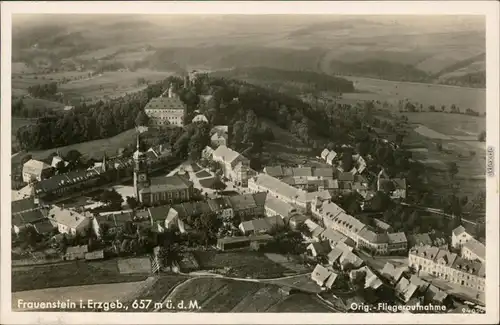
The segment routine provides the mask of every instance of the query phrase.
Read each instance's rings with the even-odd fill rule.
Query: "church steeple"
[[[102,168],[103,172],[106,172],[107,170],[106,153],[104,153],[104,154],[102,164]]]

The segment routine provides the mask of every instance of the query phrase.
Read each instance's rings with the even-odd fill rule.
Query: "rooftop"
[[[11,212],[12,214],[29,210],[37,209],[35,208],[39,207],[35,204],[34,200],[34,197],[30,197],[28,198],[22,199],[14,201],[11,202]]]
[[[273,216],[270,217],[255,219],[249,221],[245,221],[240,224],[240,228],[245,232],[252,232],[252,231],[256,233],[270,230],[274,227],[278,226],[283,226],[284,224],[282,219],[278,216]]]
[[[396,233],[391,233],[387,234],[389,244],[400,243],[408,242],[406,236],[404,232],[398,232]]]
[[[305,201],[305,197],[304,192],[297,189],[289,185],[284,183],[277,179],[266,174],[260,174],[251,179],[255,182],[255,184],[259,186],[274,192],[287,198],[291,200],[296,199],[299,201]]]
[[[485,259],[486,249],[484,244],[473,238],[470,239],[472,240],[467,241],[463,246],[463,248],[465,248],[469,250],[479,257],[480,258],[484,260]]]
[[[240,154],[224,145],[220,145],[213,153],[213,155],[212,155],[214,159],[219,159],[227,163],[231,163],[239,157],[240,157]]]
[[[157,98],[152,98],[145,107],[145,110],[153,109],[154,110],[184,110],[184,104],[179,98],[175,97],[155,97]]]
[[[485,277],[483,265],[484,264],[478,261],[473,261],[465,259],[459,256],[457,256],[453,263],[452,268],[467,273],[481,277]]]
[[[55,175],[48,179],[43,180],[39,182],[35,183],[35,193],[47,192],[51,192],[57,189],[74,184],[89,180],[90,179],[98,177],[98,172],[93,169],[89,170],[73,171],[67,173]]]
[[[162,177],[156,177],[151,179],[150,187],[143,188],[139,191],[142,193],[151,193],[168,191],[172,191],[189,189],[193,184],[193,183],[184,177],[177,175],[172,176]]]
[[[87,218],[73,210],[65,209],[61,208],[57,206],[54,206],[49,210],[48,215],[49,219],[53,220],[58,223],[74,229],[87,219]]]
[[[461,226],[459,226],[452,231],[455,236],[458,236],[467,231],[465,229],[464,227],[460,225]]]
[[[286,202],[280,200],[268,194],[266,198],[265,205],[266,208],[272,210],[278,214],[282,216],[288,216],[290,212],[292,212],[295,208],[290,204]]]

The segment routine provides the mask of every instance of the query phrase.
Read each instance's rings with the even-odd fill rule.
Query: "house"
[[[64,256],[64,260],[70,260],[85,259],[85,254],[88,253],[88,247],[87,245],[84,245],[80,246],[71,246],[66,248],[66,252]]]
[[[85,257],[84,255],[85,260],[97,260],[104,259],[104,251],[102,250],[98,250],[94,251],[85,253]]]
[[[177,175],[151,178],[145,186],[137,184],[137,193],[139,202],[149,204],[153,204],[159,202],[163,202],[188,201],[192,198],[194,189],[193,183],[183,176]]]
[[[312,169],[312,176],[313,178],[324,179],[329,179],[331,180],[335,177],[333,168],[326,168],[316,167]]]
[[[251,194],[245,194],[227,197],[230,203],[233,210],[234,215],[238,217],[243,220],[247,220],[255,217],[264,215],[265,208],[266,192],[258,192]]]
[[[208,146],[206,146],[203,150],[201,154],[201,157],[207,159],[212,159],[212,154],[213,156],[214,149]],[[218,148],[218,145],[217,146]]]
[[[451,266],[452,273],[449,278],[450,282],[455,283],[467,289],[471,289],[476,291],[485,292],[485,264],[478,261],[474,261],[462,258],[458,255]]]
[[[327,241],[332,248],[339,242],[344,242],[347,238],[347,237],[341,233],[333,229],[329,228],[325,229],[320,235],[320,239]]]
[[[410,249],[409,254],[409,266],[411,267],[419,273],[421,272],[427,274],[432,274],[434,267],[434,260],[439,252],[439,248],[431,246],[415,246]]]
[[[419,234],[413,234],[408,236],[408,246],[410,249],[416,246],[431,246],[432,244],[432,240],[429,235],[428,233],[421,233]]]
[[[398,281],[402,278],[404,271],[405,273],[406,268],[402,267],[395,267],[392,263],[388,262],[384,265],[383,271],[382,269],[381,274],[381,275],[389,280],[390,283],[393,284],[398,283]]]
[[[388,240],[388,244],[387,248],[389,253],[406,253],[408,244],[407,245],[407,241],[406,236],[404,232],[398,232],[396,233],[388,233],[387,236]]]
[[[222,196],[224,197],[220,197],[213,199],[211,199],[207,201],[211,210],[211,211],[215,213],[227,221],[233,219],[234,215],[232,204],[229,198],[230,197]]]
[[[343,212],[342,212],[337,215],[331,219],[331,227],[336,230],[340,232],[350,238],[357,243],[359,242],[359,233],[365,226],[363,223],[351,216]],[[325,223],[326,225],[326,220]]]
[[[330,151],[326,157],[326,159],[325,159],[327,164],[332,165],[333,165],[334,160],[337,156],[337,154],[334,150]]]
[[[271,195],[267,194],[266,196],[265,203],[264,207],[266,216],[272,216],[277,215],[284,219],[288,219],[292,213],[296,212],[296,208],[289,203],[280,200]]]
[[[35,181],[41,181],[45,179],[50,178],[53,170],[51,166],[41,161],[31,159],[24,163],[22,171],[23,182],[28,183]]]
[[[308,218],[307,216],[301,213],[295,212],[293,212],[289,217],[284,219],[284,220],[286,224],[287,222],[291,229],[297,229],[297,227],[305,222]]]
[[[33,224],[32,225],[38,234],[43,235],[50,234],[54,231],[55,227],[54,226],[47,218],[44,218]]]
[[[274,196],[279,199],[288,203],[297,205],[308,210],[310,209],[310,202],[308,202],[306,196],[307,192],[293,187],[287,184],[276,178],[270,176],[266,174],[259,174],[248,180],[248,187],[250,191],[255,192],[259,192],[263,191],[268,193]]]
[[[403,301],[403,302],[408,303],[412,297],[416,294],[418,290],[418,286],[407,279],[403,277],[397,282],[395,289],[396,296]]]
[[[69,162],[66,161],[61,157],[57,155],[52,158],[51,167],[56,169],[59,162],[63,162],[64,167],[65,166],[68,166]]]
[[[268,217],[241,222],[238,228],[239,228],[243,234],[257,234],[266,233],[276,228],[284,227],[284,223],[281,217],[277,216]]]
[[[333,288],[332,287],[333,285],[338,275],[338,274],[326,268],[319,264],[317,264],[315,268],[311,274],[311,279],[315,282],[321,287]]]
[[[376,255],[383,255],[387,254],[388,250],[388,234],[384,233],[377,233],[367,228],[363,228],[358,234],[358,247],[365,248],[373,254]]]
[[[116,211],[111,213],[102,213],[95,216],[101,233],[106,226],[108,233],[114,234],[121,230],[123,230],[127,222],[132,222],[134,215],[132,211],[120,211],[118,212]]]
[[[217,162],[219,162],[222,166],[224,176],[239,185],[246,187],[248,183],[249,160],[237,152],[231,149],[224,145],[220,145],[212,154],[212,159]]]
[[[329,150],[325,148],[321,153],[320,155],[321,159],[326,160],[327,157],[330,152]]]
[[[196,115],[192,120],[192,123],[198,123],[196,122],[203,123],[209,123],[209,122],[205,115],[201,114]]]
[[[184,119],[185,105],[178,97],[173,94],[172,86],[169,90],[169,96],[164,98],[164,96],[153,98],[148,102],[144,109],[144,111],[149,118],[149,123],[154,126],[162,126],[173,125],[181,127],[184,125]]]
[[[342,242],[340,242],[336,244],[328,255],[328,260],[330,264],[331,265],[335,264],[340,258],[343,254],[347,254],[351,252],[352,252],[353,248],[349,246]]]
[[[410,281],[411,283],[417,286],[417,289],[418,293],[423,294],[426,292],[430,284],[426,281],[418,277],[417,275],[413,274],[412,276],[411,274]]]
[[[217,133],[212,134],[210,139],[211,143],[211,145],[215,147],[216,148],[223,145],[223,146],[227,146],[228,144],[228,135],[225,133],[215,132]]]
[[[443,291],[435,286],[431,284],[426,291],[424,295],[424,304],[438,304],[442,305],[448,297],[448,295]]]
[[[482,262],[483,263],[485,263],[486,254],[486,250],[485,245],[473,238],[462,245],[461,254],[462,257],[471,260],[478,260]]]
[[[386,223],[379,219],[375,218],[373,220],[375,226],[379,229],[387,233],[392,231],[392,226]]]
[[[330,251],[331,251],[331,247],[327,241],[321,241],[319,242],[314,242],[308,245],[306,249],[310,254],[310,255],[314,257],[321,256],[327,256]]]
[[[278,165],[276,166],[268,166],[264,167],[263,172],[268,175],[272,177],[278,178],[282,178],[285,176],[284,173],[283,167]],[[293,180],[293,176],[290,177],[292,177],[291,179]]]
[[[349,276],[353,280],[359,272],[363,272],[366,274],[365,279],[365,286],[364,284],[365,289],[368,288],[377,289],[383,284],[382,282],[369,267],[365,266],[364,267],[350,271]]]
[[[340,172],[338,176],[338,181],[341,182],[347,182],[352,183],[354,182],[355,176],[353,173],[349,172]]]
[[[465,228],[463,226],[459,226],[452,231],[452,247],[459,249],[467,242],[472,239],[473,239],[473,236],[466,232]]]
[[[339,262],[341,266],[342,270],[351,269],[356,269],[362,266],[364,261],[351,251],[348,252],[343,252],[345,253],[340,256]]]
[[[239,236],[231,237],[219,238],[217,242],[217,248],[224,251],[235,249],[247,248],[253,243],[262,244],[273,240],[273,237],[267,234],[260,234],[262,235],[248,236]]]
[[[34,195],[40,198],[52,195],[53,196],[61,196],[67,193],[80,191],[85,188],[95,185],[100,178],[99,172],[94,169],[86,170],[73,171],[53,176],[47,179],[43,179],[40,181],[33,184]]]
[[[48,217],[51,222],[57,227],[60,233],[66,233],[71,235],[75,235],[77,233],[84,234],[89,228],[95,226],[91,222],[90,218],[88,218],[78,212],[60,207],[54,205],[48,212]]]

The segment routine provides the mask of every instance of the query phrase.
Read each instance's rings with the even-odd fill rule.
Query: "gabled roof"
[[[155,193],[160,192],[180,190],[189,189],[194,184],[184,177],[177,175],[172,175],[174,176],[158,177],[152,178],[150,182],[150,186],[141,189],[139,193]]]
[[[351,264],[356,268],[360,267],[363,263],[363,260],[356,255],[352,252],[345,252],[340,258],[340,262],[345,268],[345,265],[350,264]]]
[[[403,277],[402,277],[396,285],[395,290],[400,298],[406,303],[407,302],[411,299],[417,290],[418,286],[412,283],[407,279]]]
[[[278,216],[273,216],[271,217],[262,218],[258,219],[254,219],[249,221],[245,221],[240,224],[240,229],[246,233],[252,231],[257,232],[270,231],[273,227],[278,226],[283,226],[284,224],[282,219]]]
[[[358,272],[365,272],[366,275],[365,280],[365,288],[371,288],[375,289],[379,288],[382,284],[382,281],[373,273],[369,267],[365,266],[356,270],[352,270],[349,275],[350,275],[351,280]]]
[[[253,195],[251,194],[242,194],[244,195],[240,195],[232,196],[228,198],[234,210],[238,211],[240,210],[244,210],[257,208],[257,204],[256,203]]]
[[[406,179],[404,178],[393,178],[392,180],[394,184],[395,189],[405,189],[407,188],[406,183]]]
[[[464,244],[463,246],[463,250],[464,248],[469,250],[483,260],[484,260],[486,256],[485,257],[486,250],[485,245],[473,238],[472,238]]]
[[[148,209],[149,214],[151,217],[153,221],[164,221],[166,218],[168,214],[171,207],[170,205],[164,205],[162,206],[152,207]]]
[[[292,205],[276,198],[271,195],[267,195],[265,203],[265,208],[269,209],[273,211],[282,216],[287,217],[291,211],[295,209]]]
[[[327,255],[328,259],[328,261],[332,264],[336,262],[341,256],[344,252],[342,250],[335,247],[334,247],[331,252]]]
[[[251,179],[257,185],[274,192],[287,198],[291,200],[295,199],[298,201],[305,201],[305,197],[304,192],[297,189],[289,185],[284,183],[277,179],[266,174],[260,174]]]
[[[32,210],[28,211],[20,212],[19,214],[22,218],[23,219],[25,224],[32,224],[36,222],[45,218],[45,217],[41,211],[39,210]]]
[[[273,177],[283,177],[283,171],[282,167],[278,165],[279,166],[267,166],[264,168],[264,172],[269,175]]]
[[[208,119],[202,114],[199,114],[195,116],[192,120],[193,123],[199,122],[203,122],[208,123]]]
[[[70,246],[66,248],[66,254],[83,254],[88,252],[88,246],[86,245],[83,245],[79,246]]]
[[[239,157],[240,155],[239,153],[231,149],[224,145],[220,145],[213,153],[213,156],[215,160],[217,158],[227,163],[231,163]]]
[[[384,266],[383,270],[381,271],[381,275],[387,278],[392,281],[396,282],[399,281],[403,274],[405,270],[405,268],[401,267],[397,268],[392,264],[388,261]]]
[[[337,153],[336,152],[332,150],[333,151],[330,151],[328,155],[326,157],[326,161],[329,162],[333,161],[337,155]]]
[[[391,233],[387,234],[389,244],[402,243],[407,242],[407,240],[404,232],[399,232],[395,233]]]
[[[35,204],[34,199],[34,197],[30,197],[28,198],[22,199],[14,201],[11,202],[11,212],[12,214],[25,211],[32,210],[37,208],[37,204]]]
[[[177,97],[155,97],[157,98],[152,98],[147,104],[144,109],[147,110],[151,109],[158,110],[184,110],[184,103]]]
[[[425,292],[429,286],[431,284],[426,281],[418,277],[417,275],[413,274],[410,279],[410,282],[416,285],[417,286],[419,291],[421,292]]]
[[[326,217],[332,219],[340,214],[346,212],[342,208],[333,202],[328,200],[322,200],[321,205],[318,211],[323,217]],[[321,200],[320,196],[317,197]]]
[[[320,236],[325,230],[323,227],[319,226],[317,227],[311,232],[311,236],[314,238],[319,238]]]
[[[420,234],[413,234],[408,236],[408,245],[410,248],[416,246],[416,245],[420,246],[424,246],[428,245],[428,246],[432,245],[432,240],[430,237],[428,233],[422,233]]]
[[[219,197],[217,198],[208,200],[207,202],[209,206],[213,212],[218,212],[223,210],[226,209],[232,208],[231,202],[228,197]]]
[[[439,248],[438,247],[430,246],[416,246],[412,248],[411,247],[410,254],[411,254],[419,256],[429,260],[434,260],[439,252]]]
[[[315,268],[311,274],[311,279],[317,283],[318,285],[323,286],[326,282],[329,277],[334,273],[336,278],[336,274],[319,264],[317,264]]]
[[[326,240],[328,240],[335,243],[340,241],[346,238],[346,236],[339,232],[331,228],[327,228],[321,235],[322,238]]]
[[[358,233],[360,237],[367,241],[369,243],[375,244],[379,244],[388,243],[388,235],[384,233],[380,234],[374,232],[367,228],[364,228]]]
[[[457,254],[449,252],[449,251],[442,249],[440,249],[435,259],[436,262],[439,263],[442,261],[446,266],[451,266],[457,257]]]
[[[391,225],[388,224],[379,219],[375,218],[373,218],[373,219],[375,226],[382,230],[387,231],[391,229],[392,228]]]
[[[73,229],[75,229],[83,222],[87,219],[87,218],[80,214],[75,211],[70,210],[61,208],[57,206],[54,206],[49,210],[48,215],[49,219]]]
[[[464,227],[460,225],[460,226],[456,227],[458,228],[453,229],[452,233],[456,236],[458,236],[467,231],[465,229]]]
[[[359,233],[365,226],[364,224],[355,218],[342,212],[333,218],[333,222],[334,222],[353,233]]]
[[[436,302],[443,302],[447,295],[445,292],[435,286],[431,284],[430,284],[424,295],[425,303]]]
[[[292,168],[293,176],[296,177],[311,177],[312,175],[312,168],[310,167],[295,167],[297,168]]]
[[[91,179],[96,178],[99,176],[98,172],[93,169],[89,170],[73,171],[67,173],[55,175],[48,179],[43,180],[34,184],[35,190],[35,194],[46,192],[50,192],[63,187],[79,183]]]
[[[325,241],[321,241],[323,242],[314,242],[308,245],[307,249],[314,250],[319,255],[327,255],[331,250],[329,243]]]
[[[326,158],[330,152],[329,150],[325,148],[321,153],[321,155],[320,153],[321,158],[326,159]]]
[[[51,168],[51,166],[42,161],[31,159],[30,158],[23,166],[23,170],[27,169],[28,170],[33,173],[41,173],[43,170]]]
[[[483,263],[482,263],[478,261],[473,261],[465,259],[459,256],[453,261],[453,263],[452,268],[460,271],[474,275],[479,276],[480,272],[484,272]]]

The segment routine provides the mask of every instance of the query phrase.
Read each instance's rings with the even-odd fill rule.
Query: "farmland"
[[[426,112],[410,113],[401,113],[408,117],[410,123],[421,124],[435,131],[451,136],[475,136],[475,140],[477,140],[477,135],[482,131],[486,129],[486,121],[485,117],[478,117],[459,114],[455,114]]]
[[[246,251],[242,252],[229,252],[201,251],[195,253],[195,256],[199,262],[201,268],[204,269],[223,271],[225,267],[229,270],[224,274],[228,276],[238,277],[271,278],[282,276],[287,270],[287,269],[278,264],[274,263],[263,254],[255,252]]]
[[[69,100],[75,100],[79,101],[82,97],[88,100],[94,100],[120,97],[130,93],[136,92],[144,89],[147,85],[138,85],[138,79],[143,78],[151,82],[160,81],[168,77],[169,73],[149,70],[139,70],[137,71],[105,72],[90,78],[78,80],[61,85],[59,88]]]
[[[106,260],[97,262],[81,262],[79,261],[39,266],[17,268],[12,270],[12,292],[38,289],[70,286],[113,283],[124,282],[135,282],[145,280],[148,274],[123,275],[119,273],[116,260]]]
[[[343,98],[349,99],[372,100],[386,101],[390,103],[397,103],[398,100],[403,100],[407,99],[413,102],[421,103],[426,108],[430,105],[437,107],[444,105],[449,108],[453,103],[463,110],[470,108],[481,113],[486,112],[486,96],[485,89],[460,87],[418,83],[406,82],[398,82],[376,79],[356,77],[344,77],[347,79],[353,81],[355,87],[360,93],[349,93],[343,94]]]
[[[299,293],[288,296],[282,294],[277,286],[252,282],[205,277],[188,280],[177,287],[167,299],[171,301],[184,301],[185,304],[192,300],[197,302],[201,312],[295,312],[298,310],[302,312],[331,312],[331,310],[325,307],[313,296]],[[173,310],[164,309],[165,313]],[[191,312],[194,310],[185,310]]]
[[[58,151],[63,155],[67,153],[70,150],[78,150],[86,158],[92,158],[101,159],[105,152],[108,156],[115,156],[119,148],[127,146],[135,141],[137,133],[135,129],[132,129],[121,133],[113,137],[109,138],[90,141],[79,143],[58,148],[55,148],[46,150],[32,151],[16,156],[19,160],[13,159],[12,161],[14,164],[19,162],[22,156],[26,154],[31,154],[34,159],[45,159],[52,153]]]

